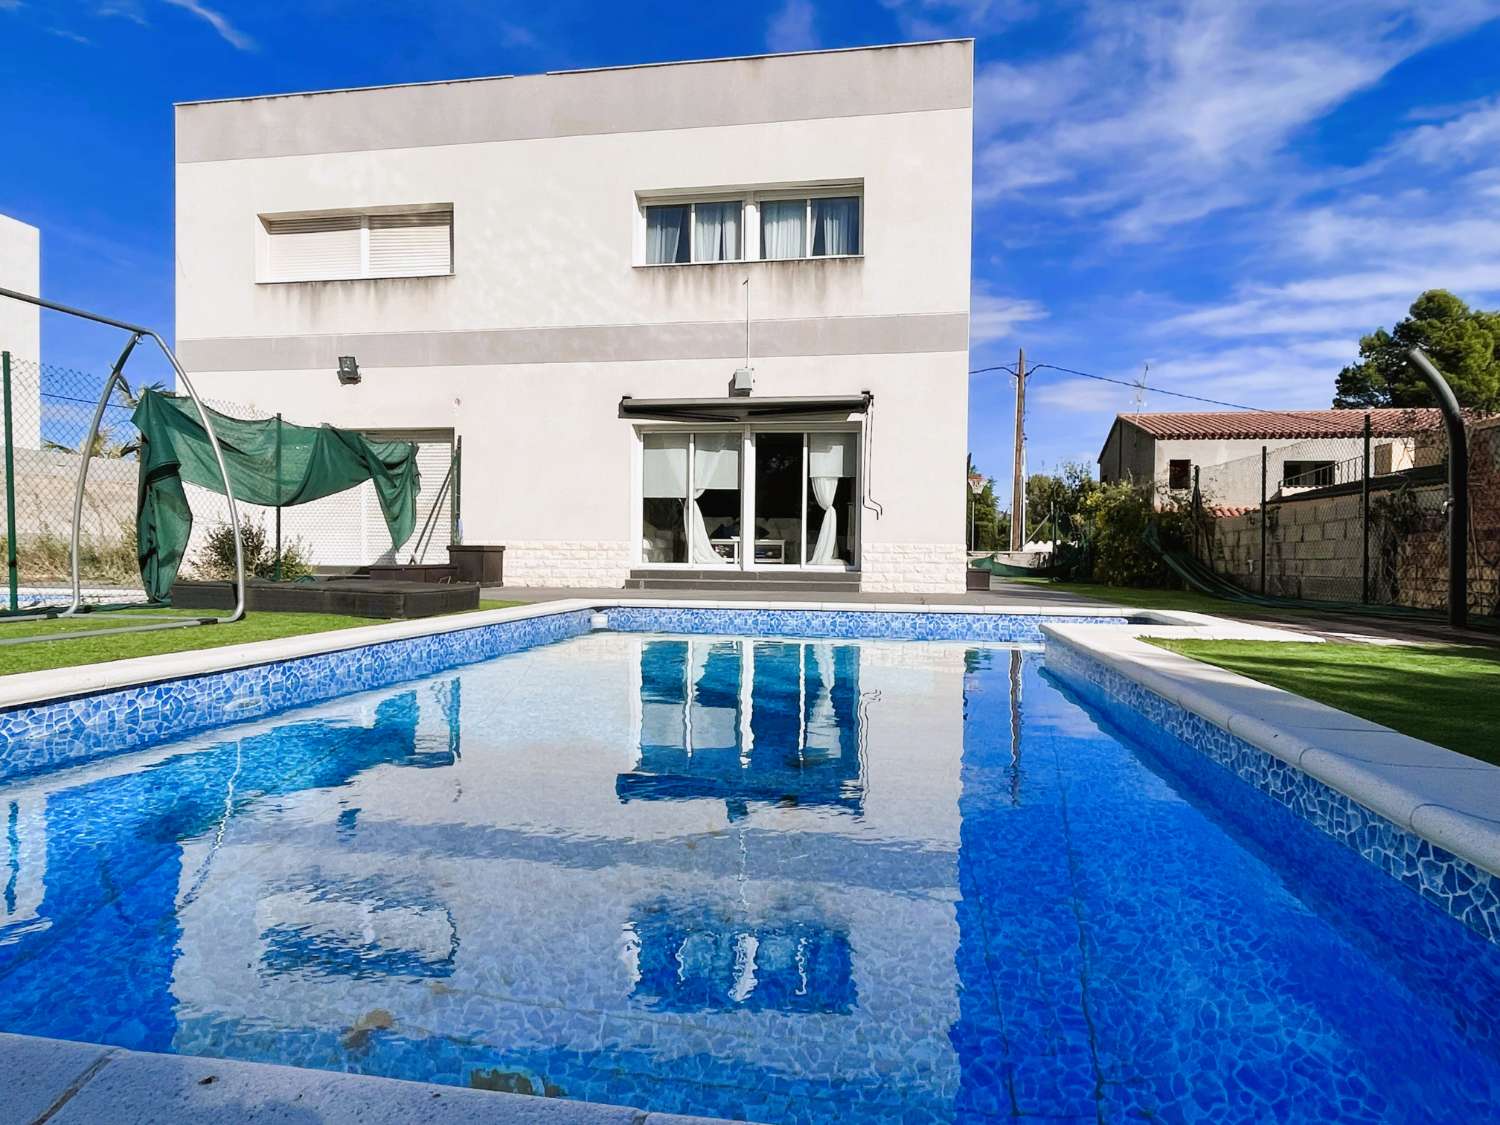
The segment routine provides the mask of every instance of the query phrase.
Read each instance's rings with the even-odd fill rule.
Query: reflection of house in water
[[[659,901],[643,905],[626,928],[626,955],[634,978],[633,999],[659,1010],[679,1012],[740,1009],[804,1013],[845,1013],[856,1004],[849,934],[822,921],[785,917],[771,923],[747,924],[727,920],[710,908],[681,908]]]
[[[417,738],[418,703],[415,690],[385,698],[375,710],[369,725],[324,721],[289,723],[170,757],[148,768],[110,774],[47,793],[44,818],[32,817],[17,853],[29,855],[30,888],[41,878],[45,890],[32,922],[0,943],[0,974],[23,959],[58,957],[90,967],[87,973],[50,973],[44,999],[0,989],[0,1020],[16,1005],[26,1009],[30,1033],[162,1050],[171,1045],[176,1023],[171,987],[177,951],[161,934],[164,919],[176,920],[179,910],[195,899],[210,873],[218,845],[208,845],[205,858],[192,870],[183,866],[185,840],[216,840],[235,813],[253,803],[315,789],[334,789],[377,765],[428,766],[450,764],[456,759],[448,738]],[[87,924],[49,933],[50,920],[89,918]],[[35,862],[38,843],[47,849],[43,874]],[[66,948],[50,949],[49,943],[66,939]]]
[[[11,798],[0,802],[0,879],[4,882],[0,895],[0,947],[16,943],[26,936],[46,929],[52,921],[41,912],[45,884],[47,833],[42,801],[38,798],[22,799]]]
[[[827,642],[768,642],[697,638],[645,641],[640,658],[639,758],[634,769],[619,776],[616,787],[620,800],[724,799],[731,820],[743,819],[751,802],[838,807],[861,813],[864,799],[863,733],[860,715],[859,648]]]

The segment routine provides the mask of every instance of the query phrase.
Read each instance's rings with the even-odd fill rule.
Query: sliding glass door
[[[740,459],[742,439],[740,432],[713,433],[647,433],[642,437],[642,562],[648,564],[737,565],[740,561]]]
[[[650,432],[642,434],[641,521],[641,562],[646,565],[756,568],[797,567],[851,568],[857,565],[857,485],[858,441],[856,432],[766,429],[689,432]]]

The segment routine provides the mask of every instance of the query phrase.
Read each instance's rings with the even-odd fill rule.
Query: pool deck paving
[[[712,1119],[653,1113],[630,1108],[249,1062],[152,1053],[0,1033],[0,1083],[0,1125],[194,1125],[237,1121],[257,1125],[597,1125],[710,1125]]]

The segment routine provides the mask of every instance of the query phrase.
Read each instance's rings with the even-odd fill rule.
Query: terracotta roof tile
[[[1337,409],[1280,412],[1270,411],[1173,412],[1120,414],[1117,421],[1134,426],[1158,439],[1232,439],[1241,438],[1292,439],[1355,436],[1362,434],[1364,415],[1370,413],[1373,435],[1380,437],[1402,436],[1442,428],[1441,412],[1435,408],[1380,408],[1371,410]]]

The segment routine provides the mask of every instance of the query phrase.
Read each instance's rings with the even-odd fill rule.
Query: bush
[[[1181,585],[1177,577],[1146,539],[1147,526],[1155,522],[1162,545],[1170,550],[1189,550],[1194,539],[1193,516],[1189,505],[1164,492],[1158,497],[1125,481],[1100,485],[1082,500],[1081,518],[1090,549],[1093,581],[1109,585],[1154,588],[1174,588]]]
[[[233,527],[221,520],[206,534],[202,548],[193,561],[192,568],[197,577],[215,580],[233,580],[236,573]],[[241,521],[241,543],[247,576],[272,580],[276,574],[276,553],[263,527],[255,522]],[[290,581],[312,575],[312,567],[307,557],[305,545],[296,539],[283,543],[281,555],[281,580]]]

